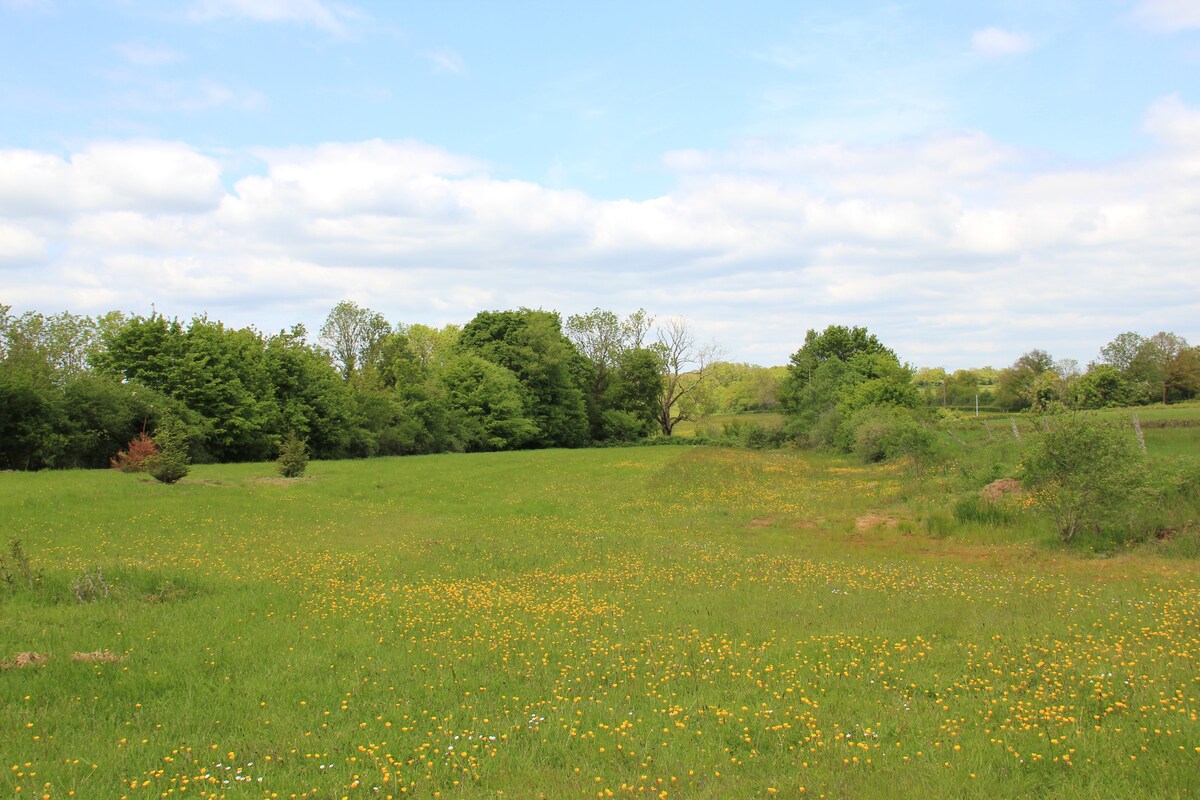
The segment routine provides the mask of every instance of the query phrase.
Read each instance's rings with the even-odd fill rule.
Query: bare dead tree
[[[703,391],[706,381],[711,377],[713,365],[723,356],[723,350],[717,343],[698,344],[686,318],[672,318],[657,329],[658,340],[655,346],[658,350],[664,366],[663,385],[659,417],[659,424],[664,435],[670,436],[678,422],[695,418],[700,405],[694,402]]]

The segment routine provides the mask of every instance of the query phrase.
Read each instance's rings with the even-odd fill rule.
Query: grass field
[[[673,447],[439,456],[313,463],[305,480],[277,480],[270,465],[205,466],[174,487],[111,471],[0,474],[0,517],[44,577],[0,601],[0,794],[13,797],[148,798],[171,797],[457,797],[1194,798],[1200,790],[1200,578],[1195,561],[1169,557],[1157,542],[1103,560],[1060,547],[1037,520],[999,529],[965,526],[929,534],[927,516],[963,477],[946,472],[915,479],[900,470],[793,452]],[[72,584],[100,568],[109,596],[81,603]]]

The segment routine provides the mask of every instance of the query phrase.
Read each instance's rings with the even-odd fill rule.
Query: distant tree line
[[[810,331],[786,367],[763,367],[724,362],[717,344],[697,342],[687,322],[673,319],[659,325],[642,310],[623,318],[602,308],[563,320],[556,312],[526,309],[481,312],[465,325],[390,324],[381,314],[348,301],[334,306],[312,342],[302,325],[270,335],[197,316],[186,323],[163,316],[13,313],[0,304],[0,469],[104,467],[142,433],[154,433],[165,417],[177,421],[194,462],[260,461],[275,458],[284,439],[297,436],[318,459],[616,444],[670,436],[679,422],[724,413],[778,411],[786,420],[781,430],[767,430],[751,421],[732,424],[726,439],[766,447],[789,438],[801,444],[857,452],[871,460],[903,454],[919,458],[928,445],[920,408],[932,405],[969,405],[982,388],[988,402],[1006,410],[1043,409],[1056,404],[1087,408],[1186,399],[1200,393],[1200,350],[1174,334],[1120,334],[1085,371],[1034,349],[1006,370],[914,370],[864,328],[839,326]]]
[[[128,316],[115,312],[95,318],[70,314],[14,314],[0,304],[0,469],[104,467],[139,434],[155,431],[166,416],[183,423],[192,459],[200,463],[273,459],[285,436],[300,436],[316,459],[624,443],[670,432],[676,422],[714,411],[714,393],[734,393],[736,365],[722,365],[723,382],[716,381],[716,346],[698,344],[686,322],[671,320],[658,328],[643,310],[624,318],[600,309],[562,321],[556,312],[526,309],[481,312],[464,326],[391,325],[382,315],[347,301],[334,306],[313,343],[302,325],[268,336],[252,328],[234,329],[200,315],[186,323],[157,314]]]
[[[970,408],[977,400],[982,407],[1006,411],[1044,410],[1053,406],[1082,409],[1131,406],[1187,400],[1200,396],[1200,346],[1189,346],[1186,339],[1171,332],[1159,332],[1151,336],[1126,331],[1101,348],[1099,356],[1083,369],[1072,359],[1055,359],[1044,350],[1035,349],[1021,355],[1009,367],[997,370],[990,367],[960,370],[950,374],[940,369],[922,369],[914,374],[923,404]]]

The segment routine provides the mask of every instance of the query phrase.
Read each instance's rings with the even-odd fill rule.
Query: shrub
[[[147,472],[147,460],[158,455],[159,451],[153,439],[143,431],[129,443],[127,450],[118,452],[115,458],[110,459],[111,467],[127,473]]]
[[[163,483],[172,484],[180,480],[188,474],[190,461],[188,454],[188,438],[182,422],[172,415],[165,415],[160,421],[155,433],[154,442],[158,450],[157,454],[146,459],[146,471],[157,480]]]
[[[781,447],[786,438],[784,431],[778,426],[768,427],[754,421],[735,419],[723,424],[721,438],[735,445],[755,449],[765,449]]]
[[[1022,464],[1022,482],[1032,493],[1035,503],[1051,515],[1061,540],[1070,542],[1081,531],[1112,534],[1122,529],[1130,531],[1147,488],[1147,470],[1128,429],[1088,415],[1047,417],[1041,434],[1026,449]]]
[[[8,553],[0,553],[0,585],[10,593],[14,593],[20,590],[34,590],[42,579],[42,574],[33,570],[28,556],[19,540],[13,537],[9,542]]]
[[[919,464],[933,453],[934,435],[914,419],[910,412],[900,408],[872,406],[857,411],[845,421],[843,440],[853,452],[865,461],[873,462],[906,457]]]
[[[309,454],[306,440],[298,436],[294,431],[290,431],[284,439],[278,443],[279,455],[276,461],[277,470],[283,477],[290,478],[302,477],[309,463]]]

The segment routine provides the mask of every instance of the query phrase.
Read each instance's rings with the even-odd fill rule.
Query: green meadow
[[[1007,418],[963,419],[941,446],[980,454],[922,472],[800,452],[688,447],[613,448],[313,462],[305,479],[282,480],[269,464],[198,466],[174,487],[114,471],[0,473],[0,520],[29,560],[29,581],[8,551],[15,588],[0,600],[0,795],[23,798],[358,798],[435,797],[1194,798],[1200,787],[1200,574],[1180,543],[1198,531],[1098,555],[1058,544],[1048,524],[1018,502],[998,520],[955,518],[953,508],[1016,461]],[[1194,433],[1200,427],[1146,430],[1152,459]]]

